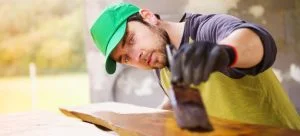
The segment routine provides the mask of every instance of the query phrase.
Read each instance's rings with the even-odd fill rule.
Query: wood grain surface
[[[282,128],[259,125],[247,124],[211,117],[210,116],[210,120],[214,128],[214,130],[210,132],[193,132],[186,130],[180,129],[177,125],[172,112],[170,111],[159,110],[136,106],[127,104],[115,103],[99,103],[80,107],[62,108],[60,109],[64,114],[82,119],[82,120],[106,127],[116,132],[122,136],[216,136],[225,135],[248,136],[300,136],[300,132],[298,131]]]

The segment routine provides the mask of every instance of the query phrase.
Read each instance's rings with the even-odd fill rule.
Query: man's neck
[[[170,40],[171,44],[175,46],[176,49],[180,49],[179,48],[183,34],[184,30],[185,22],[179,22],[181,23],[175,22],[162,21],[161,23],[160,21],[160,27],[164,29],[168,33]]]

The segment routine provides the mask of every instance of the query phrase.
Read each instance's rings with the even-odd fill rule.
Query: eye
[[[133,45],[135,40],[134,38],[134,34],[131,34],[129,38],[128,43],[129,45]]]

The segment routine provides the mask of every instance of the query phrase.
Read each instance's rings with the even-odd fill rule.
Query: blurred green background
[[[89,103],[88,80],[86,69],[85,54],[83,38],[83,0],[10,0],[8,1],[0,0],[0,14],[1,18],[0,23],[0,113],[16,112],[34,110],[56,110],[60,106],[68,106]],[[29,67],[30,62],[36,67],[36,81],[30,80]]]

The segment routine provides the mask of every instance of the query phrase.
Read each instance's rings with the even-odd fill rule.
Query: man
[[[163,88],[166,92],[170,87],[170,82],[181,83],[194,86],[201,92],[208,114],[211,116],[248,123],[285,127],[293,129],[300,129],[300,119],[293,105],[283,90],[279,82],[271,69],[276,57],[276,45],[271,35],[263,28],[255,24],[250,23],[229,15],[219,14],[202,15],[200,14],[185,14],[180,22],[170,22],[163,20],[157,15],[146,9],[140,9],[134,5],[126,3],[119,3],[106,8],[92,26],[91,30],[91,34],[96,45],[106,57],[106,71],[110,74],[114,74],[116,67],[116,62],[135,67],[145,69],[154,69],[157,73]],[[168,64],[165,49],[167,44],[171,44],[176,51],[172,65],[168,68]],[[163,105],[168,108],[168,100]]]

